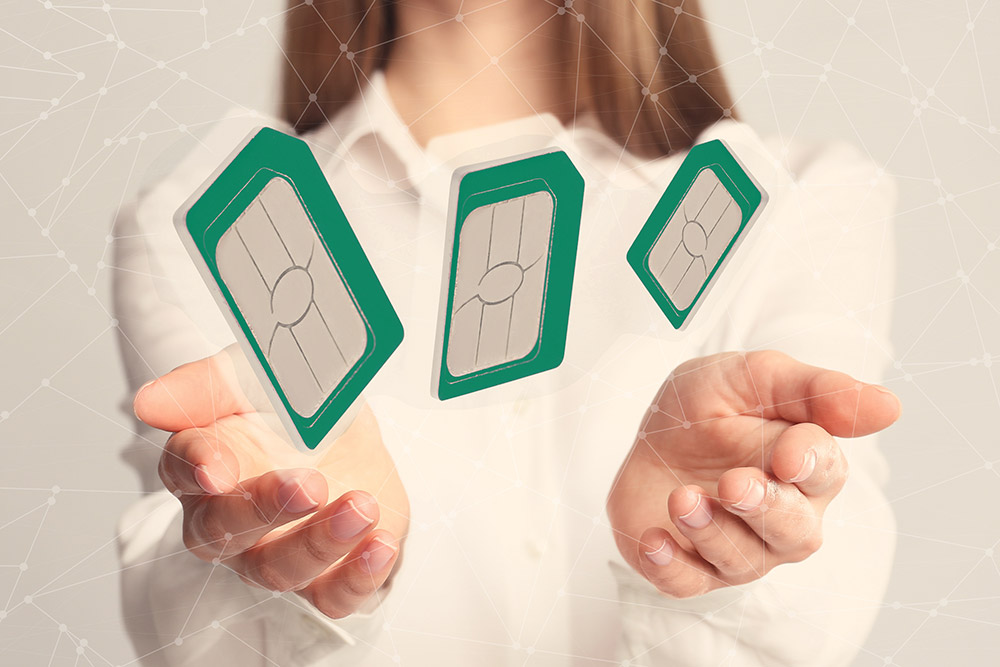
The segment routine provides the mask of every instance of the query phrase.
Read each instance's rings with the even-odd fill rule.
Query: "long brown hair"
[[[735,112],[697,0],[575,0],[565,13],[584,16],[582,29],[567,31],[564,61],[575,76],[579,68],[579,88],[574,113],[593,113],[605,133],[636,154],[653,157],[688,148],[703,129]],[[291,0],[287,15],[281,115],[301,133],[323,124],[357,95],[368,75],[386,64],[397,36],[394,0]]]

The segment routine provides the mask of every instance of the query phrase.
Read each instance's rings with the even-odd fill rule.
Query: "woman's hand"
[[[141,389],[134,400],[135,414],[148,425],[174,433],[165,445],[159,467],[160,478],[182,503],[184,543],[198,558],[227,566],[249,583],[274,591],[296,591],[327,616],[338,618],[351,614],[385,582],[399,557],[400,544],[409,527],[409,502],[391,458],[383,444],[375,418],[365,405],[344,435],[319,455],[301,454],[266,424],[276,415],[255,409],[246,395],[255,393],[248,385],[244,357],[229,351],[180,367]]]
[[[846,460],[834,437],[860,436],[880,431],[894,422],[900,414],[900,401],[885,388],[863,384],[844,374],[802,364],[779,352],[726,353],[693,360],[678,367],[667,379],[647,413],[632,450],[620,470],[608,498],[608,511],[618,548],[628,562],[663,593],[672,597],[693,597],[717,588],[754,581],[779,564],[803,560],[821,547],[823,511],[845,483],[848,472]]]

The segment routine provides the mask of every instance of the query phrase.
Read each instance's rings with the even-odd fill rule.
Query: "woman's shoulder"
[[[148,172],[146,183],[142,184],[135,206],[134,213],[140,220],[170,222],[174,211],[186,201],[188,197],[218,169],[251,132],[264,126],[282,129],[282,124],[279,120],[248,110],[233,109],[220,118],[205,124],[203,128],[188,129],[183,137],[162,153]]]
[[[783,181],[800,182],[807,180],[824,180],[871,184],[873,180],[884,181],[887,186],[892,182],[872,157],[861,148],[847,141],[836,139],[818,141],[799,139],[786,140],[778,136],[761,134],[748,123],[727,118],[706,129],[693,140],[695,145],[720,139],[766,188],[770,184],[774,187],[781,186]],[[687,149],[663,157],[645,161],[635,169],[644,176],[644,180],[661,180],[663,172],[675,172],[688,153]]]

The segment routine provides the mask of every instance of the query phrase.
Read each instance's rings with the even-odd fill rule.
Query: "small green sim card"
[[[627,260],[653,298],[675,329],[683,328],[701,303],[716,278],[763,209],[768,195],[722,140],[714,140],[693,146],[627,253]]]
[[[315,450],[402,341],[402,326],[312,152],[303,140],[266,128],[255,132],[174,216],[177,229],[242,346],[295,444],[308,451]]]
[[[502,161],[475,165],[456,170],[453,180],[432,391],[443,401],[558,367],[564,356],[584,190],[583,180],[565,152],[552,150]]]

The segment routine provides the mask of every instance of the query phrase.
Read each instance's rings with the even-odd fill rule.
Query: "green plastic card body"
[[[265,127],[252,135],[176,214],[175,226],[228,321],[295,445],[306,451],[316,450],[400,343],[403,335],[401,324],[311,150],[302,140]]]
[[[723,141],[715,140],[693,146],[628,251],[627,260],[649,293],[675,329],[681,329],[689,323],[694,313],[705,300],[710,288],[765,206],[768,195]]]
[[[564,356],[585,182],[565,152],[553,150],[497,162],[474,165],[458,170],[453,177],[432,391],[442,401],[468,394],[559,367]]]

